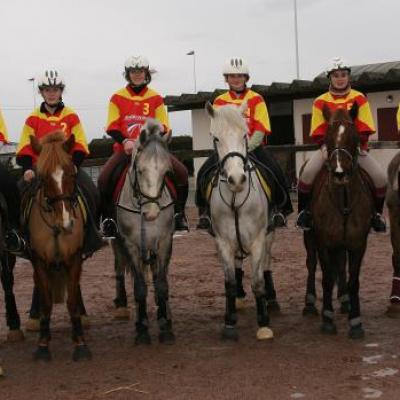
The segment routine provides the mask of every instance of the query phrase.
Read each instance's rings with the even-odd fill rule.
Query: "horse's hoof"
[[[321,326],[321,332],[324,334],[331,335],[335,335],[337,334],[337,330],[336,325],[332,322],[330,322],[324,321]]]
[[[24,341],[23,340],[25,339],[23,332],[19,329],[14,329],[16,330],[10,330],[7,335],[7,341],[11,343]]]
[[[0,377],[4,377],[4,371],[0,365]]]
[[[391,303],[388,307],[386,313],[387,316],[391,318],[400,318],[400,303]]]
[[[130,318],[130,313],[128,308],[126,307],[117,307],[114,311],[114,319],[121,320],[129,320]]]
[[[302,312],[303,316],[318,316],[318,311],[314,304],[309,304],[304,307]]]
[[[151,338],[148,332],[147,331],[145,332],[137,333],[135,339],[135,345],[142,345],[142,344],[146,345],[150,345],[151,343]]]
[[[344,301],[346,302],[342,302],[340,308],[340,313],[343,314],[349,314],[350,310],[350,302],[348,301]]]
[[[280,314],[281,310],[280,306],[277,300],[275,299],[273,300],[268,300],[267,303],[267,312],[271,314]]]
[[[92,354],[89,348],[86,344],[78,344],[80,345],[76,345],[72,356],[73,361],[91,360],[92,358]]]
[[[170,331],[166,331],[160,332],[159,337],[159,342],[165,344],[169,345],[175,343],[175,336],[173,332],[169,330]]]
[[[360,324],[356,326],[352,326],[349,331],[349,338],[353,339],[354,340],[358,340],[364,338],[365,334],[365,332],[361,324]]]
[[[36,361],[40,361],[39,360],[48,362],[51,361],[51,354],[49,350],[48,346],[38,346],[38,347],[34,353],[33,355],[33,359]]]
[[[245,298],[241,298],[237,297],[235,301],[236,305],[236,309],[237,311],[244,310],[246,307]]]
[[[238,341],[239,338],[237,330],[235,326],[224,326],[222,332],[222,340],[233,341]]]
[[[83,328],[88,329],[90,328],[90,319],[88,315],[81,315],[81,323]]]
[[[262,327],[257,330],[257,340],[269,340],[273,338],[274,336],[273,332],[270,328],[266,327]]]
[[[31,332],[39,332],[40,328],[40,320],[35,318],[29,318],[26,323],[25,326],[26,331]]]

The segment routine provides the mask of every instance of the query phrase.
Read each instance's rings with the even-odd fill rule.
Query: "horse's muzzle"
[[[230,175],[228,176],[227,181],[229,185],[231,190],[234,192],[240,192],[244,189],[244,185],[247,179],[246,175],[245,174],[241,174],[237,176]]]

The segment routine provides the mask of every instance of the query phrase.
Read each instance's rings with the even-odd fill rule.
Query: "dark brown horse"
[[[354,339],[363,337],[364,333],[360,316],[359,287],[359,276],[363,257],[365,253],[373,208],[373,201],[372,194],[357,163],[359,143],[359,136],[354,125],[354,120],[358,112],[358,108],[355,104],[350,111],[340,109],[333,112],[328,108],[323,109],[324,116],[328,123],[328,128],[325,139],[327,154],[327,161],[324,169],[317,178],[314,184],[311,206],[311,211],[313,219],[313,239],[322,270],[323,302],[322,319],[323,323],[321,329],[323,333],[333,334],[337,331],[333,318],[332,294],[335,283],[340,276],[345,276],[346,261],[348,265],[348,277],[347,288],[349,303],[349,321],[350,327],[349,336]],[[316,255],[312,246],[310,247],[306,237],[306,248],[308,255],[307,265],[316,264]],[[313,280],[315,276],[311,275],[308,280]]]
[[[50,360],[49,342],[51,338],[50,329],[50,321],[53,303],[63,303],[65,288],[67,289],[67,305],[72,325],[72,337],[75,344],[73,359],[91,358],[91,354],[85,342],[80,316],[79,299],[79,284],[82,267],[82,249],[84,238],[84,216],[78,200],[77,192],[76,171],[70,153],[74,143],[74,135],[65,140],[64,132],[55,132],[46,136],[40,143],[36,138],[31,136],[32,149],[38,154],[37,171],[38,189],[34,197],[28,223],[35,284],[38,288],[40,300],[40,335],[38,347],[34,355],[35,359]]]
[[[388,167],[388,187],[386,199],[386,203],[389,211],[390,223],[391,241],[393,250],[392,259],[393,273],[392,288],[390,298],[390,304],[387,311],[388,316],[400,318],[400,194],[399,190],[400,174],[400,152],[395,155]]]

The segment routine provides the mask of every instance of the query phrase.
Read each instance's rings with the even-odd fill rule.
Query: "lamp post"
[[[36,109],[36,103],[35,86],[35,78],[33,77],[31,78],[29,78],[28,81],[32,82],[33,98],[34,109],[35,107]]]
[[[300,79],[299,57],[299,53],[298,36],[298,28],[297,9],[297,0],[294,0],[294,22],[295,38],[295,42],[296,62],[296,78],[299,79]]]
[[[192,55],[193,57],[193,71],[194,89],[194,93],[197,93],[196,76],[196,63],[195,52],[196,51],[192,50],[185,55]]]

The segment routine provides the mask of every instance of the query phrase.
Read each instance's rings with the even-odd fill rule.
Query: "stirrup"
[[[275,228],[286,227],[287,225],[287,221],[283,213],[279,211],[275,211],[271,216],[271,223]]]
[[[189,226],[187,218],[184,212],[176,212],[174,216],[175,226],[175,230],[178,231],[189,231]]]
[[[305,231],[309,231],[312,229],[311,224],[312,220],[311,219],[311,215],[309,211],[307,210],[302,210],[299,214],[296,221],[295,227],[298,229]]]
[[[211,225],[211,221],[209,216],[207,215],[202,215],[199,217],[199,221],[196,228],[199,229],[206,230],[210,229]]]
[[[13,254],[20,255],[24,254],[26,247],[26,242],[23,237],[21,237],[15,229],[12,229],[6,233],[5,242],[6,246],[6,250]],[[10,244],[13,239],[17,243],[12,243],[11,247]]]
[[[371,221],[371,226],[376,233],[382,233],[386,232],[386,222],[385,218],[382,214],[378,213],[374,214]]]
[[[110,218],[106,218],[100,222],[100,232],[104,239],[112,239],[110,240],[116,239],[116,237],[118,233],[118,228],[116,223],[114,219]],[[114,230],[111,232],[109,231]]]

